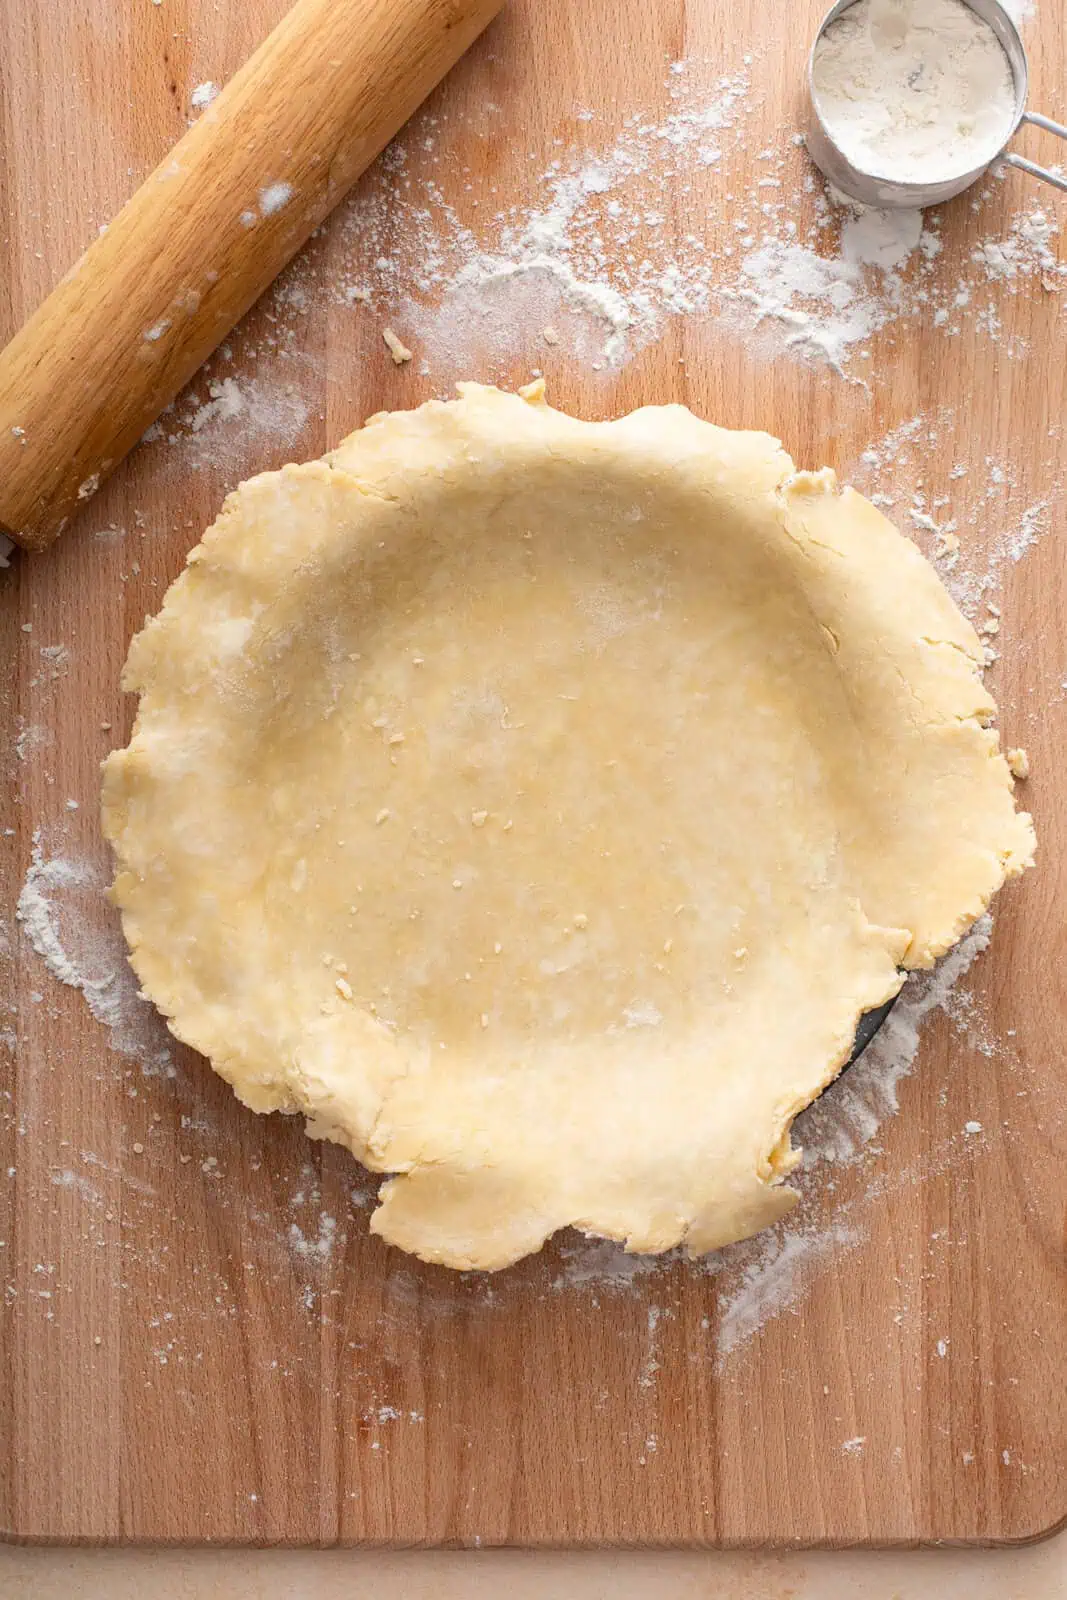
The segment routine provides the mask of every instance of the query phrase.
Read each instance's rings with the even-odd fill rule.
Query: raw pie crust
[[[789,1125],[847,1059],[858,1017],[897,991],[901,969],[929,966],[1033,858],[1031,819],[1016,810],[979,671],[981,644],[917,549],[829,471],[802,473],[767,434],[722,431],[677,406],[646,408],[613,423],[584,423],[547,407],[540,384],[517,395],[464,384],[460,400],[374,418],[325,459],[258,476],[235,491],[130,651],[123,683],[142,696],[131,743],[105,762],[104,825],[119,862],[114,890],[138,977],[178,1037],[203,1052],[253,1110],[303,1112],[312,1136],[339,1140],[370,1168],[390,1174],[370,1226],[396,1246],[455,1268],[503,1268],[568,1224],[648,1253],[679,1244],[701,1253],[771,1224],[794,1204]]]

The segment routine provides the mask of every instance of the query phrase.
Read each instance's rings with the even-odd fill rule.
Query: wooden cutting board
[[[1067,299],[1059,282],[1011,272],[981,290],[990,312],[901,317],[871,338],[864,385],[786,350],[781,330],[723,315],[723,302],[665,319],[658,337],[616,368],[589,357],[597,325],[560,307],[555,345],[537,321],[483,334],[360,297],[362,268],[380,285],[430,182],[475,230],[511,208],[545,204],[545,171],[583,144],[602,153],[635,116],[664,120],[682,78],[693,108],[724,73],[748,75],[719,159],[710,150],[660,196],[655,246],[698,233],[721,263],[749,246],[733,209],[758,181],[807,228],[819,196],[789,138],[801,115],[803,59],[819,5],[751,0],[514,0],[495,25],[274,292],[251,315],[190,394],[53,551],[0,573],[4,638],[4,1064],[0,1528],[16,1540],[585,1545],[1022,1541],[1051,1529],[1067,1512],[1064,1283],[1063,862],[1067,636],[1061,495]],[[944,1009],[926,1017],[918,1062],[853,1158],[814,1168],[800,1213],[778,1232],[707,1263],[628,1264],[615,1249],[570,1236],[505,1274],[456,1276],[417,1264],[366,1233],[373,1180],[337,1148],[308,1142],[294,1120],[256,1118],[134,998],[99,891],[108,871],[97,822],[98,761],[127,735],[133,708],[117,689],[125,649],[233,483],[250,472],[318,454],[374,410],[413,405],[467,375],[517,384],[543,367],[553,401],[590,417],[675,399],[722,423],[775,430],[803,465],[829,463],[896,498],[891,515],[928,544],[920,518],[956,518],[965,560],[975,572],[1014,528],[1017,540],[989,592],[1002,613],[993,680],[1008,741],[1029,748],[1041,866],[999,899],[992,942]],[[0,337],[7,337],[184,128],[194,86],[226,78],[280,15],[284,0],[75,0],[0,8]],[[942,211],[934,283],[962,273],[979,239],[1006,233],[1021,204],[1056,215],[1057,198],[1016,175]],[[1037,106],[1067,105],[1067,33],[1051,0],[1029,28]],[[380,337],[390,321],[417,350],[412,364],[394,368]],[[824,1114],[856,1127],[841,1093]],[[49,973],[26,931],[74,985]]]

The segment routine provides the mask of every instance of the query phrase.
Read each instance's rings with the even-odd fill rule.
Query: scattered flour
[[[40,646],[40,668],[30,681],[31,688],[55,682],[68,674],[71,658],[70,649],[63,643]]]
[[[759,98],[758,66],[750,57],[738,71],[703,81],[699,63],[682,62],[666,81],[666,113],[634,112],[598,147],[592,134],[602,117],[587,110],[577,142],[531,173],[524,202],[501,211],[467,176],[411,160],[426,144],[414,133],[390,146],[367,189],[343,208],[338,219],[339,282],[326,292],[347,309],[386,311],[399,336],[418,343],[424,375],[461,376],[544,346],[543,329],[550,327],[567,357],[598,371],[620,366],[682,317],[694,325],[763,329],[771,355],[783,349],[847,375],[873,370],[872,339],[906,322],[918,333],[957,337],[967,323],[1011,356],[1025,355],[1024,347],[1003,338],[995,292],[1035,279],[1053,294],[1067,286],[1067,265],[1056,256],[1056,217],[1035,208],[1015,216],[1007,231],[986,232],[966,259],[943,249],[942,214],[872,212],[834,201],[810,167],[800,134],[784,130],[778,142],[753,154],[747,125]],[[975,191],[974,209],[1001,191],[992,178]]]
[[[53,737],[50,729],[40,724],[28,724],[20,728],[14,742],[14,750],[16,758],[19,762],[26,762],[37,752],[52,745]]]
[[[220,92],[218,85],[211,81],[205,81],[195,87],[190,96],[190,104],[193,109],[202,110],[212,103],[217,97]]]
[[[1051,529],[1053,507],[1063,489],[1065,474],[1055,451],[1044,464],[1043,480],[1049,492],[1041,499],[1028,503],[1021,488],[1021,472],[1009,462],[988,456],[972,463],[957,462],[936,484],[931,477],[931,464],[941,460],[943,440],[960,436],[960,420],[953,408],[943,407],[937,412],[910,417],[867,446],[855,460],[842,462],[842,477],[862,491],[920,545],[956,602],[986,640],[986,666],[994,666],[999,656],[990,639],[1010,633],[1010,616],[1001,617],[1002,587],[1013,570]]]
[[[324,1213],[318,1219],[319,1226],[317,1236],[313,1238],[307,1237],[296,1222],[291,1224],[288,1231],[290,1247],[296,1256],[324,1263],[330,1259],[337,1239],[337,1227],[336,1218]]]
[[[69,1169],[52,1171],[49,1176],[49,1180],[53,1186],[71,1190],[77,1193],[82,1200],[91,1205],[103,1205],[103,1197],[98,1189],[88,1180]]]
[[[1017,529],[1007,538],[1005,553],[1012,563],[1018,563],[1035,544],[1046,527],[1051,505],[1050,501],[1046,499],[1029,506],[1023,511]]]
[[[1021,210],[1004,225],[986,229],[961,252],[958,225],[937,212],[886,213],[860,209],[827,191],[806,157],[802,135],[786,126],[766,148],[754,150],[751,118],[770,88],[762,56],[746,56],[736,71],[716,72],[697,59],[672,63],[658,106],[626,113],[586,106],[574,116],[573,143],[559,137],[547,154],[531,149],[516,204],[498,208],[493,186],[447,151],[450,114],[420,113],[331,220],[329,269],[312,246],[266,295],[255,338],[241,341],[241,364],[257,363],[255,378],[227,375],[228,347],[214,360],[208,396],[189,394],[148,430],[146,441],[174,445],[176,468],[219,467],[236,477],[309,451],[305,372],[318,372],[319,355],[304,335],[310,313],[372,317],[417,354],[414,370],[445,388],[472,371],[500,377],[519,359],[562,359],[609,375],[682,320],[695,334],[744,338],[753,357],[787,354],[861,383],[873,379],[881,344],[906,328],[908,336],[954,338],[970,330],[1012,359],[1026,356],[1025,340],[1004,335],[999,310],[1005,293],[1062,292],[1067,285],[1055,211],[1034,208],[1032,191],[1019,188]],[[978,217],[1005,193],[992,178],[973,193]],[[481,116],[492,139],[492,106]]]
[[[901,266],[909,259],[916,248],[921,246],[928,256],[937,256],[941,243],[934,234],[924,234],[923,212],[915,210],[879,211],[852,204],[850,217],[842,226],[840,240],[842,259],[853,266],[872,265],[887,269]]]
[[[142,998],[136,979],[128,964],[118,918],[104,900],[104,879],[93,865],[63,857],[45,858],[39,832],[34,841],[31,862],[17,904],[16,917],[24,933],[54,979],[81,992],[94,1018],[110,1030],[112,1048],[138,1061],[147,1074],[174,1076],[169,1034],[155,1009]]]
[[[264,186],[259,193],[259,209],[262,216],[266,217],[276,214],[284,208],[292,198],[294,192],[292,186],[286,181],[277,181]]]
[[[220,381],[212,381],[209,385],[210,399],[196,408],[189,425],[195,435],[218,421],[226,421],[245,416],[247,409],[245,399],[235,379],[230,377]]]
[[[288,460],[299,454],[300,440],[311,410],[298,382],[291,378],[282,385],[263,376],[239,381],[234,376],[214,377],[207,384],[207,398],[199,401],[195,386],[146,430],[141,443],[151,446],[163,443],[179,449],[174,463],[183,470],[213,467],[240,472],[261,459],[265,445],[279,452],[279,459]]]
[[[425,1422],[425,1414],[421,1411],[411,1408],[405,1409],[394,1405],[384,1404],[376,1404],[363,1414],[363,1421],[383,1425],[393,1422],[406,1422],[410,1424],[420,1424]]]
[[[972,261],[991,283],[1017,285],[1017,280],[1037,278],[1046,292],[1055,292],[1066,269],[1052,247],[1059,231],[1057,223],[1041,209],[1015,218],[1006,235],[998,239],[988,238],[980,242],[973,252]]]
[[[723,1256],[740,1256],[742,1265],[720,1286],[720,1314],[716,1343],[718,1365],[757,1334],[764,1324],[790,1308],[806,1293],[815,1276],[862,1243],[866,1234],[840,1219],[826,1227],[780,1227],[760,1236],[759,1249],[730,1247]]]
[[[804,1149],[803,1167],[807,1170],[822,1162],[841,1162],[855,1159],[876,1137],[884,1119],[898,1111],[897,1091],[900,1080],[911,1072],[918,1052],[923,1021],[935,1010],[944,1011],[951,1004],[956,988],[979,954],[987,948],[992,934],[992,918],[987,912],[930,973],[911,973],[887,1019],[855,1064],[796,1120],[793,1142]]]
[[[563,1244],[559,1251],[562,1267],[553,1284],[554,1289],[568,1289],[584,1285],[607,1290],[625,1290],[631,1288],[635,1281],[656,1272],[662,1265],[663,1257],[636,1254],[625,1251],[621,1245],[613,1241],[599,1238],[591,1238],[576,1245]]]

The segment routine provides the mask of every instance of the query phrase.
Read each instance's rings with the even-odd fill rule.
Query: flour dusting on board
[[[794,1129],[794,1143],[803,1147],[805,1170],[823,1161],[844,1161],[856,1157],[876,1136],[885,1117],[898,1112],[897,1090],[901,1079],[912,1070],[919,1048],[922,1023],[933,1010],[948,1010],[959,982],[992,938],[992,918],[987,912],[931,973],[912,973],[885,1022],[856,1063],[798,1119]]]
[[[300,454],[300,440],[310,416],[310,407],[301,389],[299,363],[289,363],[290,376],[283,383],[261,378],[240,380],[232,375],[211,377],[204,393],[195,384],[145,432],[142,443],[151,446],[163,443],[175,448],[174,464],[184,470],[199,470],[206,467],[230,469],[238,475],[262,466],[264,450],[273,450],[282,461]]]
[[[1000,326],[1006,295],[1058,309],[1067,285],[1056,199],[1017,176],[988,178],[953,213],[881,213],[842,203],[812,170],[789,110],[764,149],[752,143],[753,111],[771,91],[776,49],[742,59],[672,63],[660,104],[621,116],[609,105],[576,107],[570,134],[531,156],[516,204],[501,209],[489,182],[451,157],[449,113],[421,112],[329,225],[329,261],[320,271],[314,242],[266,295],[254,337],[237,336],[239,367],[229,346],[145,437],[155,472],[215,471],[229,479],[306,454],[325,341],[306,336],[310,317],[341,341],[368,326],[378,349],[387,325],[415,354],[392,378],[403,384],[420,372],[441,393],[458,377],[498,375],[508,361],[610,376],[650,345],[673,334],[812,364],[826,392],[842,382],[874,385],[882,345],[918,339],[963,359],[1022,361],[1034,352]],[[452,1315],[467,1287],[486,1311],[537,1284],[544,1293],[630,1297],[637,1307],[673,1272],[713,1276],[719,1311],[707,1348],[721,1369],[867,1237],[887,1185],[913,1181],[880,1165],[877,1145],[927,1024],[939,1017],[979,1052],[1003,1053],[964,974],[990,938],[986,918],[933,974],[910,978],[889,1023],[860,1061],[798,1121],[800,1207],[779,1227],[697,1262],[629,1255],[609,1240],[567,1238],[514,1276],[431,1294],[415,1273],[393,1272],[393,1307]],[[1012,463],[974,451],[966,417],[945,411],[898,420],[840,472],[879,502],[932,559],[987,643],[989,667],[1012,630],[1011,577],[1051,526],[1061,441],[1054,438],[1038,494]],[[80,993],[114,1050],[150,1073],[175,1073],[167,1028],[139,995],[98,864],[37,837],[19,902],[19,924],[50,975]],[[246,1204],[243,1215],[290,1267],[308,1317],[328,1314],[328,1271],[365,1227],[377,1181],[362,1171],[345,1198],[320,1189],[316,1167],[292,1162],[275,1181],[291,1185],[284,1206]],[[221,1142],[188,1154],[194,1140],[214,1138],[210,1123],[191,1113],[180,1117],[180,1160],[212,1180],[212,1204],[229,1205],[227,1153]],[[671,1309],[651,1305],[638,1386],[654,1391]],[[37,716],[18,735],[19,771],[60,759]],[[53,1197],[99,1205],[101,1192],[64,1159],[49,1179]],[[960,1120],[959,1150],[976,1151],[994,1134],[986,1110]],[[944,483],[929,479],[930,445],[958,438],[959,461]],[[821,1198],[846,1166],[865,1188],[859,1202],[837,1206]],[[366,1416],[375,1423],[422,1420],[384,1396]],[[205,111],[218,91],[206,80],[189,95],[193,113]],[[211,1307],[236,1316],[237,1299],[222,1282]],[[261,202],[268,211],[291,198],[266,184]],[[499,108],[484,107],[487,143],[497,136]],[[58,994],[44,980],[30,1003],[51,1005]],[[1032,14],[1031,0],[1011,0],[1019,21]],[[123,1185],[152,1190],[128,1170]],[[1012,717],[1041,716],[1037,703]]]
[[[779,1226],[759,1241],[759,1248],[740,1252],[742,1260],[721,1292],[719,1324],[716,1343],[718,1364],[758,1333],[765,1323],[787,1310],[802,1297],[817,1274],[835,1264],[845,1254],[861,1245],[866,1237],[863,1231],[839,1220],[823,1227]]]
[[[1059,223],[1040,192],[1015,180],[1020,209],[1006,226],[986,227],[964,257],[946,255],[943,212],[873,212],[830,193],[807,159],[802,133],[786,126],[775,142],[755,151],[750,132],[753,115],[771,89],[764,76],[770,49],[723,72],[698,59],[674,62],[664,82],[661,108],[635,110],[619,125],[613,114],[586,107],[578,115],[574,140],[529,169],[520,202],[501,210],[465,169],[455,170],[444,152],[447,119],[432,119],[395,141],[363,191],[342,208],[334,235],[342,258],[337,283],[324,285],[327,296],[357,314],[387,319],[421,360],[422,374],[446,380],[514,357],[558,348],[593,371],[615,369],[682,318],[691,330],[757,332],[766,353],[789,352],[863,383],[873,369],[872,339],[907,324],[909,335],[953,339],[968,329],[1009,356],[1025,355],[1025,345],[1002,337],[996,295],[1031,288],[1059,296],[1067,285],[1067,264],[1058,256]],[[973,191],[969,203],[978,218],[1001,196],[1000,176],[992,174]]]
[[[458,378],[501,376],[521,360],[551,376],[560,361],[609,376],[677,323],[696,340],[744,344],[749,357],[790,355],[873,392],[880,349],[903,338],[951,342],[966,337],[1012,360],[1030,354],[1025,338],[1002,329],[1004,295],[1063,298],[1067,277],[1055,197],[1016,174],[991,173],[951,213],[866,210],[829,191],[804,151],[799,97],[776,137],[758,149],[753,138],[758,113],[780,90],[774,69],[782,39],[733,60],[682,59],[668,65],[657,104],[620,111],[615,104],[575,106],[570,131],[518,164],[515,202],[501,207],[492,179],[456,154],[475,134],[491,148],[505,112],[490,99],[474,111],[419,112],[328,224],[329,255],[312,245],[268,292],[256,341],[242,342],[242,368],[256,362],[256,377],[234,376],[228,345],[212,363],[208,391],[195,390],[147,432],[148,441],[175,446],[181,466],[224,468],[231,477],[308,452],[310,415],[301,397],[303,375],[319,369],[321,339],[304,340],[309,315],[343,340],[353,318],[378,344],[387,331],[415,357],[408,367],[446,394]],[[1032,8],[1018,0],[1014,9],[1024,21]]]
[[[122,1055],[137,1059],[146,1073],[174,1074],[167,1030],[155,1009],[141,998],[137,981],[127,961],[117,917],[104,902],[104,880],[93,864],[63,856],[45,857],[39,832],[35,837],[31,862],[18,901],[16,915],[22,930],[54,979],[80,991],[93,1016],[109,1030],[111,1046]]]

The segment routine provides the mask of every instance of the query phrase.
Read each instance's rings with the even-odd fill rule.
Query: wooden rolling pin
[[[499,9],[503,0],[301,0],[123,208],[0,355],[0,528],[27,549],[42,549],[53,540],[299,248]]]

